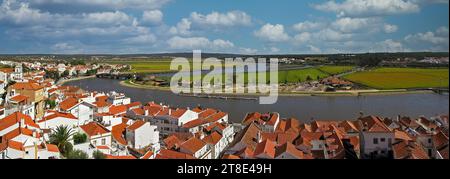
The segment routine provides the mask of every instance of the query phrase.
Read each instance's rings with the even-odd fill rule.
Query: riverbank
[[[326,92],[279,92],[279,96],[290,96],[294,97],[319,96],[331,97],[352,96],[376,96],[378,95],[383,96],[392,95],[415,94],[432,94],[436,92],[429,90],[417,90],[399,89],[394,90],[352,90],[348,91]],[[170,87],[164,87],[152,86],[136,84],[129,80],[125,81],[120,81],[120,85],[132,88],[144,89],[164,91],[171,91]],[[225,97],[230,96],[236,97],[241,96],[245,97],[250,96],[257,97],[262,96],[266,96],[268,95],[258,93],[248,94],[223,93],[222,93],[220,94],[209,94],[214,97],[221,96]]]
[[[97,77],[94,75],[91,76],[86,76],[73,78],[69,79],[59,80],[57,83],[57,85],[64,85],[66,83],[76,81],[88,79],[95,78]]]

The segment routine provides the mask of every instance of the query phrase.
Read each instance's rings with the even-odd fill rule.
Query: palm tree
[[[66,154],[71,151],[72,147],[71,143],[69,141],[74,134],[75,134],[73,130],[67,126],[60,125],[55,130],[54,128],[52,133],[50,136],[50,143],[57,145],[57,146],[63,155]]]

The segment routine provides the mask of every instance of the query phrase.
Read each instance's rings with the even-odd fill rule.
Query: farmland
[[[350,71],[355,67],[353,66],[321,66],[323,67],[319,67],[319,71],[320,70],[331,75],[335,75],[343,73]]]
[[[377,69],[361,72],[351,74],[344,77],[345,79],[361,84],[370,88],[381,89],[403,89],[424,88],[443,87],[448,88],[449,84],[449,72],[448,68],[446,69],[404,68],[377,68]]]

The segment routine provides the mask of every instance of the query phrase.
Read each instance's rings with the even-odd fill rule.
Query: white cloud
[[[315,54],[321,53],[323,51],[321,49],[312,45],[308,45],[307,47],[309,48],[310,52],[311,52]]]
[[[247,48],[240,48],[240,53],[246,54],[250,55],[255,54],[259,51],[257,49]]]
[[[280,49],[275,47],[271,47],[270,50],[272,53],[276,53],[280,52]]]
[[[177,36],[174,37],[168,40],[168,44],[170,48],[175,49],[191,50],[196,49],[217,49],[221,50],[234,47],[234,45],[232,42],[220,39],[218,39],[211,41],[208,39],[204,37],[191,37],[185,38]]]
[[[191,34],[191,30],[190,32],[192,22],[189,20],[185,18],[184,18],[175,26],[170,28],[169,32],[172,34],[177,35],[189,35]]]
[[[144,11],[142,17],[141,21],[144,23],[149,24],[158,24],[162,23],[163,17],[163,13],[159,10],[152,10],[150,11]]]
[[[340,18],[331,24],[332,27],[342,32],[347,33],[363,30],[361,29],[367,29],[371,27],[376,26],[376,24],[380,24],[381,19],[377,18],[352,18],[346,17],[344,18]]]
[[[271,24],[267,24],[263,26],[259,30],[254,32],[255,36],[256,36],[264,40],[266,40],[272,42],[280,42],[289,40],[289,36],[284,30],[284,26],[280,24],[273,25]]]
[[[295,43],[300,44],[305,43],[311,40],[311,38],[312,34],[308,32],[304,32],[302,33],[301,33],[295,36],[294,39]]]
[[[325,24],[320,22],[314,22],[306,21],[304,22],[303,22],[296,24],[293,26],[294,30],[301,32],[317,30],[325,26]]]
[[[398,30],[398,26],[390,24],[385,24],[384,27],[384,32],[387,33],[393,33],[397,31]]]
[[[426,32],[407,35],[404,39],[410,46],[416,47],[415,49],[431,51],[448,51],[449,47],[449,32],[448,27],[441,27],[434,31],[435,32],[430,31]]]
[[[325,3],[319,4],[314,5],[314,9],[315,8],[322,11],[337,13],[336,14],[341,17],[345,16],[356,17],[379,16],[410,13],[420,12],[420,7],[417,3],[410,0],[346,0],[342,2],[337,2],[333,0]]]
[[[232,11],[224,13],[214,12],[205,15],[195,12],[191,13],[190,18],[191,21],[196,24],[200,25],[204,27],[211,26],[220,26],[224,27],[239,26],[247,26],[251,24],[252,23],[252,19],[249,15],[244,12],[240,11]]]
[[[387,40],[380,42],[376,43],[371,49],[372,52],[403,52],[408,51],[410,50],[406,49],[405,48],[401,42],[395,41],[391,39],[387,39]]]

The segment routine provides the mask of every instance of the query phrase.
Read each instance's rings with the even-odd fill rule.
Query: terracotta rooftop
[[[194,159],[196,158],[191,155],[183,153],[170,150],[165,149],[161,149],[159,153],[156,155],[156,159]]]
[[[101,125],[95,122],[91,122],[85,125],[80,126],[81,129],[89,136],[93,136],[97,135],[110,133],[110,131],[108,129]]]
[[[183,149],[190,153],[187,154],[193,154],[200,150],[201,149],[207,144],[203,142],[203,141],[195,137],[193,137],[181,144],[180,149]]]

